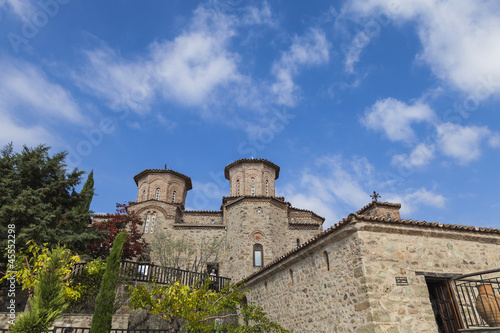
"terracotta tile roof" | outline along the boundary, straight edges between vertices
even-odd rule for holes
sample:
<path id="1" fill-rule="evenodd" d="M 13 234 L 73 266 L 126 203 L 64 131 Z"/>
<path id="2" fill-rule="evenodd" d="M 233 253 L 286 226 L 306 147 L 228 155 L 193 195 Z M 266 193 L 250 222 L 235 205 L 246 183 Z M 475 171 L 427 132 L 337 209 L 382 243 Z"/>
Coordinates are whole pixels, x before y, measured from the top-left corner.
<path id="1" fill-rule="evenodd" d="M 268 165 L 276 170 L 276 175 L 275 179 L 279 178 L 280 167 L 272 162 L 266 159 L 258 158 L 259 159 L 249 158 L 244 158 L 235 161 L 226 166 L 224 170 L 225 176 L 225 178 L 229 180 L 229 169 L 239 164 L 246 163 L 263 163 Z"/>
<path id="2" fill-rule="evenodd" d="M 136 183 L 137 186 L 138 184 L 138 179 L 144 175 L 148 174 L 149 173 L 168 173 L 177 176 L 186 180 L 186 190 L 188 190 L 192 189 L 192 185 L 191 178 L 183 174 L 173 170 L 169 169 L 146 169 L 144 170 L 133 177 Z"/>
<path id="3" fill-rule="evenodd" d="M 356 212 L 356 214 L 362 214 L 363 212 L 376 205 L 377 206 L 386 206 L 398 208 L 401 208 L 401 204 L 399 203 L 381 202 L 376 201 L 372 201 L 372 202 L 368 204 Z"/>
<path id="4" fill-rule="evenodd" d="M 308 240 L 296 248 L 282 255 L 256 272 L 245 278 L 237 283 L 239 285 L 260 274 L 275 265 L 281 262 L 293 254 L 300 251 L 304 248 L 324 238 L 345 226 L 351 223 L 354 218 L 356 221 L 381 222 L 403 225 L 413 225 L 431 228 L 435 228 L 445 230 L 456 230 L 473 232 L 497 234 L 500 235 L 500 229 L 469 226 L 462 225 L 444 224 L 433 222 L 420 221 L 408 219 L 394 219 L 385 217 L 369 216 L 356 213 L 351 213 L 348 217 L 343 219 L 331 227 Z M 401 205 L 399 204 L 391 204 L 394 205 Z M 366 209 L 367 205 L 362 210 Z"/>
<path id="5" fill-rule="evenodd" d="M 290 206 L 290 210 L 294 210 L 297 211 L 310 213 L 314 216 L 320 219 L 324 222 L 325 218 L 321 216 L 320 216 L 314 212 L 310 210 L 297 208 L 292 206 Z"/>

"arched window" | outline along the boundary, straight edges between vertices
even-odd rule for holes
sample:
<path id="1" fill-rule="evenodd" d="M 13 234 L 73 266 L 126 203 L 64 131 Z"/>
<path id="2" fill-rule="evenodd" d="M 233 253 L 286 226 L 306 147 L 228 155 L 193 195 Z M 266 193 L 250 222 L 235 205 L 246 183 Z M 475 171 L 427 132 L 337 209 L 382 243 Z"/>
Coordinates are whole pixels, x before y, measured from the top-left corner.
<path id="1" fill-rule="evenodd" d="M 146 199 L 146 190 L 143 190 L 142 197 L 142 201 L 145 201 Z"/>
<path id="2" fill-rule="evenodd" d="M 258 215 L 261 215 L 262 211 L 262 208 L 260 207 L 258 207 L 257 212 Z"/>
<path id="3" fill-rule="evenodd" d="M 236 186 L 237 184 L 236 188 L 237 186 L 237 191 L 236 195 L 239 196 L 240 196 L 240 180 L 238 179 L 236 183 L 237 183 Z"/>
<path id="4" fill-rule="evenodd" d="M 296 239 L 297 247 L 301 246 L 300 245 L 300 239 Z"/>
<path id="5" fill-rule="evenodd" d="M 255 196 L 255 179 L 253 178 L 251 178 L 251 196 Z"/>
<path id="6" fill-rule="evenodd" d="M 172 196 L 172 203 L 176 202 L 175 201 L 176 196 L 176 192 L 174 189 Z"/>
<path id="7" fill-rule="evenodd" d="M 290 278 L 290 282 L 293 287 L 294 282 L 293 277 L 293 271 L 291 268 L 289 271 Z"/>
<path id="8" fill-rule="evenodd" d="M 266 182 L 266 196 L 269 196 L 269 183 L 267 179 Z"/>
<path id="9" fill-rule="evenodd" d="M 146 218 L 146 220 L 144 228 L 144 233 L 148 233 L 148 229 L 151 217 L 151 213 L 149 212 L 148 211 Z"/>
<path id="10" fill-rule="evenodd" d="M 324 250 L 323 254 L 326 266 L 328 271 L 330 270 L 329 262 L 328 253 L 325 251 Z"/>
<path id="11" fill-rule="evenodd" d="M 156 223 L 156 214 L 154 211 L 151 218 L 151 227 L 150 232 L 153 233 Z"/>
<path id="12" fill-rule="evenodd" d="M 158 187 L 156 190 L 156 200 L 159 200 L 160 196 L 160 190 Z"/>
<path id="13" fill-rule="evenodd" d="M 263 265 L 263 248 L 261 244 L 255 244 L 253 247 L 253 261 L 254 267 L 262 267 Z"/>

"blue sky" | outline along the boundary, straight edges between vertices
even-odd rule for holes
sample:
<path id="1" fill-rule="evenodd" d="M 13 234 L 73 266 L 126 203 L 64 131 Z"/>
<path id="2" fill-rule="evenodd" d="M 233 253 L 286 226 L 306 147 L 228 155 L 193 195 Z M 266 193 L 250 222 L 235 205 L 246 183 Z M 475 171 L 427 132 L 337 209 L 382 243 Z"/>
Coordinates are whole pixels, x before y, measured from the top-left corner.
<path id="1" fill-rule="evenodd" d="M 231 0 L 188 1 L 0 0 L 0 145 L 13 141 L 17 148 L 45 143 L 57 151 L 68 150 L 70 166 L 87 171 L 94 170 L 96 193 L 92 206 L 94 212 L 113 212 L 115 203 L 136 200 L 137 190 L 132 177 L 144 169 L 168 167 L 192 177 L 193 186 L 186 203 L 188 209 L 219 210 L 222 195 L 229 195 L 228 182 L 222 178 L 224 166 L 239 158 L 267 158 L 282 167 L 276 190 L 296 207 L 310 209 L 327 218 L 325 228 L 370 202 L 373 189 L 380 193 L 383 201 L 401 202 L 403 218 L 480 226 L 499 227 L 500 205 L 498 167 L 500 160 L 500 19 L 499 1 L 374 0 L 322 1 L 253 1 Z"/>

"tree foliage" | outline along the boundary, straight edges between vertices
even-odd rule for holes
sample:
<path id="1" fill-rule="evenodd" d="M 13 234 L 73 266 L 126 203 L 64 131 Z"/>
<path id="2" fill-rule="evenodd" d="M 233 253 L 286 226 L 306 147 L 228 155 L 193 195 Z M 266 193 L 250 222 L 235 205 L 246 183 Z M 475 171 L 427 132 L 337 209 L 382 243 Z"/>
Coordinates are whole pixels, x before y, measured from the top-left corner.
<path id="1" fill-rule="evenodd" d="M 91 326 L 90 333 L 107 333 L 110 331 L 112 323 L 112 316 L 115 311 L 115 306 L 116 286 L 118 281 L 120 265 L 122 254 L 127 237 L 127 232 L 121 232 L 116 237 L 106 262 L 106 269 L 103 276 L 100 289 L 96 299 L 96 304 Z"/>
<path id="2" fill-rule="evenodd" d="M 73 251 L 82 252 L 88 242 L 98 238 L 87 229 L 89 217 L 89 211 L 75 214 L 74 209 L 82 204 L 83 199 L 87 199 L 87 197 L 76 192 L 75 188 L 79 185 L 83 172 L 76 169 L 68 171 L 65 163 L 66 151 L 50 155 L 49 148 L 43 145 L 33 148 L 24 147 L 20 153 L 14 153 L 12 142 L 0 150 L 0 234 L 6 234 L 6 225 L 15 224 L 16 236 L 16 244 L 25 244 L 30 240 L 39 245 L 47 243 L 49 248 L 54 248 L 58 244 L 63 244 Z M 5 262 L 5 251 L 2 251 L 2 262 Z M 6 248 L 5 241 L 1 241 L 0 246 Z"/>
<path id="3" fill-rule="evenodd" d="M 92 227 L 102 238 L 88 244 L 87 253 L 94 258 L 106 258 L 108 255 L 115 239 L 120 232 L 125 231 L 127 232 L 128 236 L 123 248 L 123 259 L 130 259 L 142 255 L 145 251 L 146 247 L 146 243 L 142 238 L 143 234 L 140 227 L 142 222 L 135 213 L 126 211 L 126 204 L 117 204 L 116 214 L 108 214 L 107 218 L 102 221 L 96 222 L 92 224 Z"/>
<path id="4" fill-rule="evenodd" d="M 16 255 L 15 271 L 5 275 L 0 282 L 14 275 L 17 282 L 21 285 L 23 290 L 28 290 L 30 294 L 33 294 L 35 288 L 41 277 L 42 272 L 46 271 L 52 265 L 51 256 L 57 248 L 52 250 L 45 246 L 39 246 L 31 240 L 26 244 L 27 248 L 23 255 Z M 77 300 L 80 296 L 80 291 L 78 286 L 70 286 L 71 282 L 69 278 L 74 265 L 81 262 L 80 258 L 77 254 L 73 254 L 70 250 L 64 249 L 64 257 L 59 259 L 58 268 L 64 290 L 64 296 L 66 300 Z"/>
<path id="5" fill-rule="evenodd" d="M 70 251 L 63 247 L 57 247 L 45 253 L 46 254 L 45 266 L 40 270 L 36 280 L 33 297 L 30 302 L 30 308 L 27 313 L 20 316 L 11 328 L 12 332 L 19 333 L 43 333 L 48 332 L 48 329 L 67 307 L 67 303 L 65 297 L 65 289 L 63 282 L 67 274 L 65 267 L 71 259 L 72 255 Z"/>
<path id="6" fill-rule="evenodd" d="M 78 217 L 79 215 L 83 219 L 88 216 L 90 211 L 90 207 L 94 194 L 94 186 L 93 169 L 89 174 L 85 183 L 80 193 L 81 201 L 79 205 L 75 207 L 74 212 Z"/>
<path id="7" fill-rule="evenodd" d="M 186 322 L 185 328 L 192 332 L 208 332 L 214 329 L 215 319 L 221 318 L 224 322 L 217 328 L 231 332 L 277 332 L 282 333 L 289 332 L 277 324 L 270 321 L 261 307 L 253 304 L 245 304 L 245 293 L 240 287 L 233 285 L 223 288 L 219 293 L 210 289 L 210 282 L 208 278 L 199 288 L 191 288 L 176 282 L 171 285 L 155 285 L 149 286 L 141 285 L 131 288 L 130 307 L 134 309 L 143 309 L 154 315 L 158 315 L 167 320 L 174 318 L 181 318 Z"/>

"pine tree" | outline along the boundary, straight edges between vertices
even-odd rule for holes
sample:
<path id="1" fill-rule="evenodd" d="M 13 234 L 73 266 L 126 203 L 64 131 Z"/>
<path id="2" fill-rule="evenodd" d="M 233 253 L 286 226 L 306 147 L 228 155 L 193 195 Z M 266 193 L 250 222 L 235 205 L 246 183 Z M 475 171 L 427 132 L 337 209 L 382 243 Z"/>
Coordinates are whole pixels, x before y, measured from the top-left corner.
<path id="1" fill-rule="evenodd" d="M 94 315 L 93 315 L 90 333 L 107 333 L 110 331 L 112 323 L 112 316 L 115 311 L 115 305 L 116 287 L 118 279 L 123 247 L 127 237 L 127 232 L 121 232 L 115 239 L 109 256 L 106 262 L 106 270 L 103 276 L 99 293 L 96 298 Z"/>
<path id="2" fill-rule="evenodd" d="M 50 148 L 43 145 L 32 148 L 24 146 L 21 152 L 15 154 L 12 143 L 5 146 L 0 152 L 0 234 L 5 234 L 7 225 L 15 223 L 17 249 L 23 251 L 22 246 L 29 240 L 33 240 L 38 244 L 48 243 L 52 249 L 58 244 L 64 244 L 70 249 L 81 253 L 89 241 L 95 240 L 97 236 L 87 229 L 88 214 L 84 224 L 81 218 L 74 213 L 74 209 L 88 201 L 89 195 L 84 195 L 76 192 L 75 188 L 79 185 L 83 172 L 76 169 L 68 171 L 64 161 L 68 153 L 62 152 L 51 155 L 49 153 Z M 5 263 L 5 251 L 1 251 L 1 261 Z M 6 248 L 6 241 L 0 241 L 0 248 Z"/>

